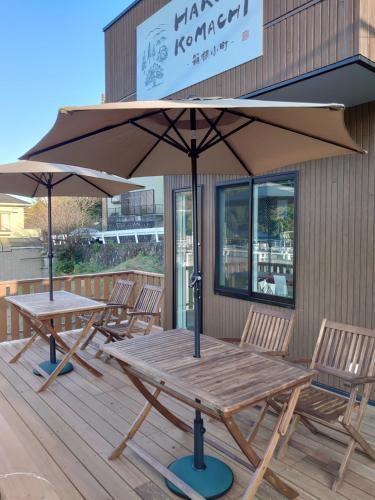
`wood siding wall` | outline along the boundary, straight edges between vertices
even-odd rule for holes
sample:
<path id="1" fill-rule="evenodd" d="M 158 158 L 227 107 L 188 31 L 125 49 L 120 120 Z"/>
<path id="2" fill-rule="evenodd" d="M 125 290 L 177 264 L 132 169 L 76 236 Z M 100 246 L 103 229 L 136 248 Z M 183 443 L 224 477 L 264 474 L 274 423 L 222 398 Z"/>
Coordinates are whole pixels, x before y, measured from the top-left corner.
<path id="1" fill-rule="evenodd" d="M 375 22 L 373 0 L 264 0 L 264 55 L 247 63 L 179 92 L 176 96 L 181 97 L 191 94 L 203 96 L 223 96 L 238 97 L 263 87 L 298 76 L 315 69 L 331 64 L 362 52 L 366 57 L 375 58 L 374 29 Z M 115 101 L 135 98 L 136 82 L 136 26 L 146 19 L 166 4 L 169 0 L 143 0 L 105 31 L 106 65 L 106 101 Z"/>
<path id="2" fill-rule="evenodd" d="M 291 348 L 291 355 L 311 355 L 316 341 L 320 324 L 324 317 L 337 321 L 367 327 L 375 328 L 375 259 L 374 254 L 375 202 L 375 102 L 350 109 L 347 116 L 348 124 L 354 139 L 368 151 L 368 155 L 349 155 L 344 157 L 304 163 L 284 170 L 299 170 L 297 262 L 296 308 L 297 320 Z M 251 302 L 214 295 L 215 229 L 215 183 L 231 177 L 223 176 L 200 176 L 199 181 L 203 186 L 203 252 L 202 269 L 204 274 L 203 299 L 203 317 L 204 333 L 217 337 L 240 337 Z M 172 189 L 189 187 L 191 179 L 187 176 L 165 178 L 165 227 L 166 285 L 165 318 L 167 327 L 172 327 L 173 261 Z"/>
<path id="3" fill-rule="evenodd" d="M 360 0 L 359 25 L 359 53 L 363 55 L 372 61 L 375 61 L 375 5 L 373 0 Z"/>

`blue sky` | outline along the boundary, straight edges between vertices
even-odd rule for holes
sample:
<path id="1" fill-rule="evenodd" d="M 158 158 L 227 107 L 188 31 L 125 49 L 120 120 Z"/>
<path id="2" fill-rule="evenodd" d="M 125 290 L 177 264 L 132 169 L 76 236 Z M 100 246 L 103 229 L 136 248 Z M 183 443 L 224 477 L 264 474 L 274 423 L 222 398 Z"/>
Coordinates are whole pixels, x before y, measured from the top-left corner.
<path id="1" fill-rule="evenodd" d="M 0 163 L 14 161 L 41 138 L 53 124 L 60 106 L 99 103 L 104 87 L 104 35 L 101 29 L 125 8 L 130 4 L 132 0 L 0 0 Z"/>

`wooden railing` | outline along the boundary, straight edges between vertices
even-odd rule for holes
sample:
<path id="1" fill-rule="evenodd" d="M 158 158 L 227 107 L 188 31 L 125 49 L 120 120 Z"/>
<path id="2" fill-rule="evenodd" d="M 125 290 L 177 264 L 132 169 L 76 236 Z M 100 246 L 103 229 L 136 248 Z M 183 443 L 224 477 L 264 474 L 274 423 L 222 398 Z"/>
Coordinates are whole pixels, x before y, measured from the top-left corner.
<path id="1" fill-rule="evenodd" d="M 91 298 L 106 300 L 109 296 L 111 290 L 116 280 L 121 278 L 130 280 L 135 282 L 135 285 L 131 300 L 135 300 L 141 288 L 145 284 L 153 284 L 159 286 L 164 286 L 164 274 L 159 274 L 133 270 L 119 272 L 61 276 L 54 278 L 54 290 L 65 290 Z M 0 342 L 25 338 L 30 336 L 30 326 L 25 320 L 25 323 L 17 312 L 5 299 L 6 296 L 11 295 L 27 294 L 48 291 L 48 279 L 42 278 L 40 279 L 14 280 L 8 281 L 0 281 Z M 75 315 L 66 315 L 65 317 L 58 319 L 55 325 L 58 331 L 67 331 L 80 327 L 80 321 Z M 163 325 L 163 312 L 164 308 L 162 303 L 162 316 L 161 325 Z"/>

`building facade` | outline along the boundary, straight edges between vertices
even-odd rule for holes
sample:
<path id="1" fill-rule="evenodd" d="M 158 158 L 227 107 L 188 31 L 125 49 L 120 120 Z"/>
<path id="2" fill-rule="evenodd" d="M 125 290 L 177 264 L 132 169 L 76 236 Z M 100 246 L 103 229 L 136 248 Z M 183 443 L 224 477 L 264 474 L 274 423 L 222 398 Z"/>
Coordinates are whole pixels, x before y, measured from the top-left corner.
<path id="1" fill-rule="evenodd" d="M 31 204 L 18 198 L 7 194 L 0 194 L 0 238 L 17 238 L 38 237 L 38 231 L 34 229 L 25 228 L 25 211 Z"/>
<path id="2" fill-rule="evenodd" d="M 201 204 L 202 268 L 204 275 L 203 298 L 203 329 L 205 334 L 221 337 L 240 337 L 252 301 L 263 302 L 273 307 L 293 307 L 297 312 L 297 321 L 291 348 L 292 355 L 311 355 L 322 319 L 327 318 L 340 322 L 375 328 L 375 256 L 375 10 L 372 0 L 264 0 L 262 15 L 262 55 L 174 93 L 172 97 L 180 98 L 192 95 L 254 98 L 272 100 L 343 103 L 347 106 L 346 117 L 347 126 L 356 142 L 368 151 L 368 155 L 351 155 L 294 165 L 263 178 L 231 178 L 227 176 L 199 176 Z M 191 245 L 190 176 L 173 176 L 164 178 L 166 295 L 165 327 L 192 326 L 191 295 L 187 282 L 192 263 L 189 249 Z M 106 101 L 132 100 L 137 98 L 136 77 L 137 69 L 136 28 L 169 3 L 165 0 L 137 0 L 105 28 L 106 62 Z M 330 377 L 326 382 L 335 384 Z"/>

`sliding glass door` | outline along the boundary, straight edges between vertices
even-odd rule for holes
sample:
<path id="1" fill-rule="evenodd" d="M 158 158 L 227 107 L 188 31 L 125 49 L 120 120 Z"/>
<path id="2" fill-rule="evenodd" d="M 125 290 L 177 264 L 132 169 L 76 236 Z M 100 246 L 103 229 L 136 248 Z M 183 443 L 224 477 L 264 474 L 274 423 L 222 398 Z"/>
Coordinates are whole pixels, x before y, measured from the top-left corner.
<path id="1" fill-rule="evenodd" d="M 174 322 L 176 328 L 185 328 L 190 330 L 194 330 L 194 305 L 193 290 L 189 287 L 190 277 L 193 270 L 192 221 L 192 198 L 190 189 L 184 190 L 176 190 L 174 193 Z M 200 217 L 199 224 L 201 228 L 201 191 L 199 188 L 199 211 Z"/>

